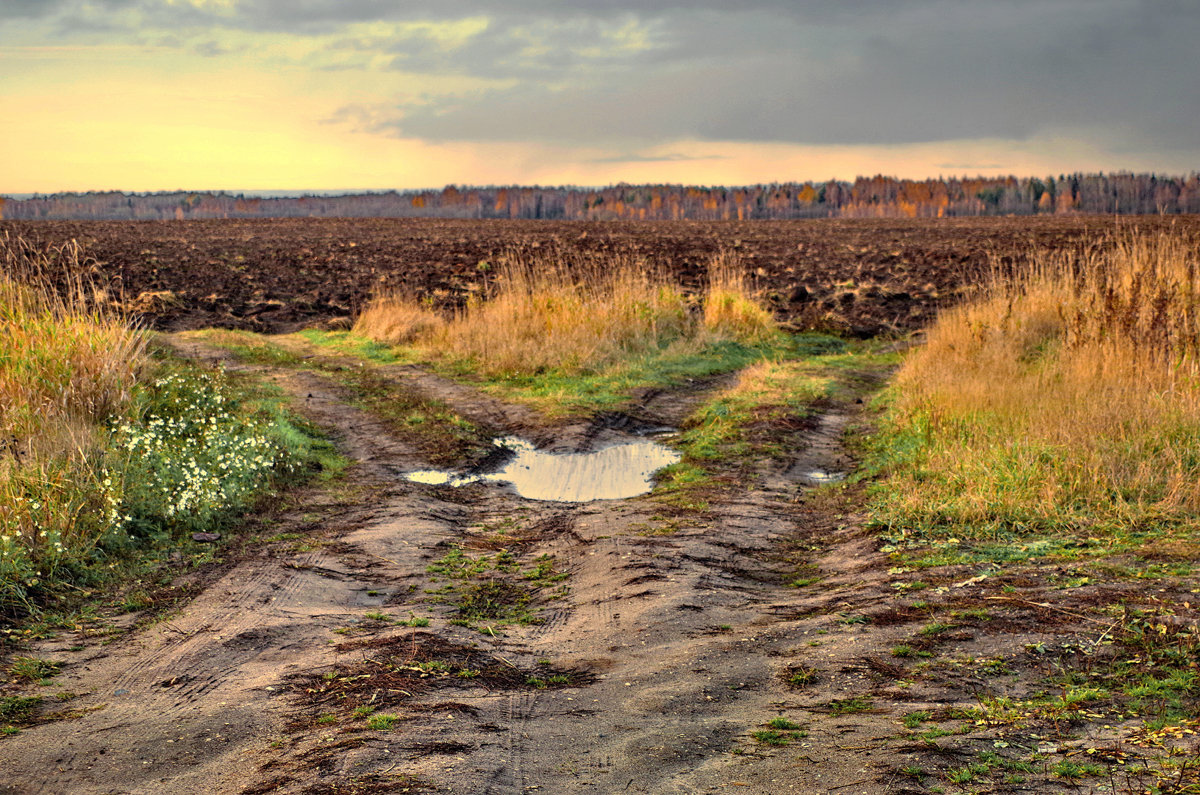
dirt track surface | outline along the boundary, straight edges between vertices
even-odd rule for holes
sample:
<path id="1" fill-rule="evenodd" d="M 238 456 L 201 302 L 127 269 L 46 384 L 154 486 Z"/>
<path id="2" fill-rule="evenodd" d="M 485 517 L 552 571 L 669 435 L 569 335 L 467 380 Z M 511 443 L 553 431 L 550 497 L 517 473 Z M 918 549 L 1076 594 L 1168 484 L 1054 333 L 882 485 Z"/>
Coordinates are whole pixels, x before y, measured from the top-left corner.
<path id="1" fill-rule="evenodd" d="M 917 576 L 897 573 L 845 498 L 813 491 L 809 474 L 850 468 L 840 440 L 858 407 L 837 404 L 792 436 L 786 459 L 749 462 L 703 512 L 675 513 L 653 496 L 572 504 L 524 501 L 495 483 L 452 489 L 413 484 L 399 475 L 429 463 L 378 419 L 349 405 L 342 388 L 316 371 L 252 367 L 294 395 L 304 411 L 329 428 L 354 464 L 343 482 L 293 495 L 290 508 L 247 520 L 247 540 L 225 547 L 227 562 L 177 579 L 172 588 L 192 594 L 176 612 L 116 617 L 106 631 L 65 632 L 24 652 L 64 665 L 48 688 L 77 694 L 62 710 L 0 741 L 5 795 L 223 793 L 231 795 L 429 792 L 500 795 L 524 793 L 861 793 L 926 791 L 904 769 L 955 770 L 995 746 L 996 735 L 965 721 L 945 746 L 901 726 L 917 710 L 938 720 L 977 705 L 984 693 L 1026 694 L 1040 688 L 1049 649 L 1097 629 L 1077 606 L 1141 598 L 1127 587 L 1091 586 L 1075 591 L 1069 610 L 1050 605 L 1062 567 L 981 578 L 963 567 L 924 573 L 924 608 L 897 597 Z M 629 439 L 638 428 L 675 425 L 723 381 L 644 394 L 626 414 L 553 422 L 409 366 L 380 366 L 381 376 L 450 405 L 462 416 L 498 433 L 524 433 L 544 447 L 575 450 Z M 453 558 L 498 561 L 502 549 L 508 556 L 472 592 L 522 610 L 529 622 L 461 621 L 467 591 L 435 569 Z M 1098 792 L 1048 773 L 1010 791 Z M 183 353 L 210 362 L 225 354 L 179 339 Z M 921 625 L 935 615 L 956 617 L 933 632 Z M 918 651 L 915 661 L 887 654 L 903 644 Z M 1001 676 L 988 667 L 998 659 L 1012 667 Z"/>
<path id="2" fill-rule="evenodd" d="M 598 222 L 353 219 L 226 220 L 175 222 L 0 222 L 0 231 L 55 244 L 76 238 L 137 312 L 157 329 L 178 330 L 215 326 L 271 332 L 291 331 L 306 324 L 345 320 L 382 284 L 403 287 L 452 307 L 485 282 L 488 272 L 479 265 L 514 247 L 535 253 L 554 250 L 624 254 L 656 261 L 693 289 L 701 286 L 706 262 L 718 250 L 738 254 L 768 294 L 779 317 L 803 328 L 820 328 L 861 335 L 919 329 L 964 287 L 977 283 L 993 255 L 1003 260 L 1022 259 L 1037 244 L 1053 248 L 1075 247 L 1095 240 L 1097 234 L 1121 227 L 1160 228 L 1168 225 L 1200 231 L 1200 217 L 1115 219 L 1099 216 L 922 220 L 829 220 L 730 222 Z"/>
<path id="3" fill-rule="evenodd" d="M 280 371 L 268 374 L 299 398 L 313 418 L 335 429 L 340 445 L 355 462 L 348 488 L 304 494 L 297 509 L 272 520 L 282 540 L 262 545 L 213 573 L 182 611 L 130 632 L 110 645 L 67 634 L 36 652 L 69 661 L 55 686 L 81 694 L 71 705 L 79 716 L 31 728 L 4 741 L 6 773 L 0 793 L 352 792 L 433 791 L 462 793 L 715 791 L 736 784 L 740 792 L 814 792 L 831 785 L 876 780 L 869 758 L 833 750 L 867 739 L 868 725 L 815 727 L 802 755 L 814 764 L 764 753 L 730 754 L 761 724 L 810 700 L 783 684 L 801 638 L 821 623 L 793 618 L 836 603 L 838 582 L 854 582 L 880 563 L 869 541 L 845 529 L 826 558 L 830 588 L 808 597 L 786 587 L 786 546 L 821 528 L 805 525 L 803 471 L 844 466 L 835 442 L 843 415 L 831 414 L 813 433 L 818 442 L 791 465 L 764 468 L 755 487 L 712 507 L 711 515 L 671 532 L 649 532 L 662 508 L 648 498 L 569 504 L 525 501 L 494 485 L 453 489 L 410 484 L 397 475 L 425 463 L 375 419 L 346 405 L 336 388 L 312 373 Z M 549 554 L 565 578 L 565 597 L 534 596 L 536 623 L 481 632 L 449 623 L 456 613 L 434 596 L 428 566 L 457 546 L 474 555 L 496 552 L 495 528 L 503 528 L 520 565 Z M 506 407 L 425 374 L 394 367 L 391 374 L 451 401 L 464 416 L 491 424 L 527 421 L 528 410 Z M 506 427 L 569 447 L 627 439 L 609 416 L 603 423 Z M 677 423 L 705 391 L 647 395 L 633 425 Z M 347 684 L 385 660 L 432 667 L 367 694 Z M 360 702 L 400 718 L 391 732 L 369 731 L 349 713 Z M 407 628 L 363 617 L 369 612 L 433 617 L 427 628 Z M 220 354 L 186 343 L 188 353 L 209 359 Z M 465 668 L 479 672 L 472 679 L 445 674 Z"/>

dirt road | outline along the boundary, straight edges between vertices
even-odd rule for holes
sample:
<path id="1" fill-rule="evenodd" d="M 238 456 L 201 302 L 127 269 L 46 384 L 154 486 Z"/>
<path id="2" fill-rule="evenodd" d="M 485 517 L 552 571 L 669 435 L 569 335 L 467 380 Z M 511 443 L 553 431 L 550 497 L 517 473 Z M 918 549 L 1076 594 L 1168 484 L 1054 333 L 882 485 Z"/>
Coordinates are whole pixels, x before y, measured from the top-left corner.
<path id="1" fill-rule="evenodd" d="M 329 428 L 353 464 L 343 480 L 292 495 L 287 508 L 247 520 L 247 540 L 225 548 L 225 563 L 178 578 L 175 590 L 195 594 L 174 612 L 114 617 L 104 631 L 65 632 L 29 652 L 63 664 L 50 688 L 62 693 L 61 711 L 3 741 L 1 793 L 489 793 L 922 792 L 904 772 L 940 753 L 946 766 L 964 752 L 917 739 L 905 715 L 951 715 L 992 685 L 971 665 L 1062 637 L 1066 618 L 1025 599 L 983 603 L 984 594 L 1016 587 L 954 571 L 924 575 L 931 590 L 921 609 L 898 600 L 915 578 L 898 574 L 852 510 L 854 494 L 818 489 L 814 473 L 846 471 L 851 465 L 839 442 L 857 407 L 834 404 L 790 441 L 785 458 L 743 462 L 706 505 L 683 508 L 653 495 L 576 504 L 528 501 L 491 482 L 457 488 L 410 483 L 401 476 L 430 462 L 388 424 L 354 405 L 342 386 L 316 371 L 228 363 L 276 381 L 316 421 Z M 722 382 L 645 393 L 628 413 L 558 423 L 411 367 L 378 366 L 378 375 L 401 388 L 444 401 L 463 417 L 496 433 L 523 435 L 547 450 L 581 450 L 637 438 L 640 430 L 675 426 Z M 176 341 L 188 355 L 211 360 L 225 355 L 196 342 Z M 901 650 L 946 661 L 919 675 Z M 955 621 L 918 627 L 943 607 Z"/>
<path id="2" fill-rule="evenodd" d="M 884 716 L 854 722 L 814 719 L 812 697 L 786 680 L 798 666 L 823 666 L 843 641 L 811 649 L 805 640 L 830 620 L 796 617 L 821 612 L 842 600 L 837 585 L 873 578 L 881 559 L 848 524 L 820 564 L 827 577 L 819 593 L 786 586 L 795 567 L 788 554 L 829 522 L 805 507 L 805 471 L 845 468 L 834 432 L 845 416 L 831 413 L 813 436 L 820 441 L 784 467 L 766 464 L 732 495 L 699 516 L 674 521 L 651 496 L 576 504 L 527 501 L 492 483 L 457 489 L 410 484 L 399 475 L 427 463 L 316 373 L 279 370 L 265 374 L 293 393 L 312 417 L 331 429 L 354 465 L 345 484 L 305 493 L 239 560 L 208 575 L 199 594 L 177 613 L 107 640 L 66 634 L 37 652 L 66 661 L 55 686 L 79 694 L 67 705 L 76 717 L 31 728 L 5 742 L 7 793 L 327 792 L 440 791 L 470 793 L 571 792 L 701 792 L 733 786 L 744 792 L 804 792 L 842 784 L 846 791 L 874 791 L 878 773 L 869 754 L 837 750 L 867 742 Z M 637 438 L 627 429 L 675 425 L 706 394 L 702 388 L 648 395 L 632 418 L 555 425 L 433 376 L 393 367 L 386 375 L 448 401 L 463 416 L 560 450 Z M 485 586 L 495 585 L 495 610 L 470 627 L 452 623 L 477 584 L 429 572 L 451 552 L 471 560 L 494 560 L 508 550 Z M 750 737 L 779 715 L 804 727 L 780 752 Z M 361 687 L 373 674 L 398 666 L 382 687 Z M 367 727 L 370 714 L 396 718 L 387 731 Z"/>

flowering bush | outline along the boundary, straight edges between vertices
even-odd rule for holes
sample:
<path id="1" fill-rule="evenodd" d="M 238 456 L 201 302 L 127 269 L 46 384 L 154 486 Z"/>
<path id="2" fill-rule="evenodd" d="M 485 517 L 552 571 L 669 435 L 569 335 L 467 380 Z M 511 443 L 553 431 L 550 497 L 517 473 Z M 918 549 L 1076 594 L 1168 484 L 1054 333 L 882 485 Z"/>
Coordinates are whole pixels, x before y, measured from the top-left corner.
<path id="1" fill-rule="evenodd" d="M 193 532 L 214 530 L 249 507 L 279 477 L 296 472 L 307 464 L 312 452 L 296 439 L 312 443 L 278 412 L 259 404 L 222 373 L 174 366 L 140 388 L 126 414 L 110 419 L 87 450 L 74 457 L 31 466 L 0 468 L 0 606 L 32 606 L 29 596 L 56 581 L 86 581 L 112 565 L 119 555 L 162 547 Z"/>
<path id="2" fill-rule="evenodd" d="M 242 412 L 223 375 L 211 373 L 183 374 L 173 373 L 153 382 L 149 408 L 138 422 L 122 422 L 114 426 L 111 448 L 118 465 L 104 473 L 103 484 L 109 526 L 135 538 L 208 529 L 242 508 L 261 490 L 285 456 L 267 424 Z"/>

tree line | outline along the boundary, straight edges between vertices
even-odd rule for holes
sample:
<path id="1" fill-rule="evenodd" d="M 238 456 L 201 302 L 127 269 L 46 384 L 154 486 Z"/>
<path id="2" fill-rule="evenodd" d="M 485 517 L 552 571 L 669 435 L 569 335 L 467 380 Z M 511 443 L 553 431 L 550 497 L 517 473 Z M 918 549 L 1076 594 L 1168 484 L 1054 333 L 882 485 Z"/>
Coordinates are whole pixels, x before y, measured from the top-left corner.
<path id="1" fill-rule="evenodd" d="M 840 181 L 764 184 L 741 187 L 620 184 L 603 188 L 521 186 L 460 187 L 451 185 L 439 190 L 373 192 L 342 195 L 265 198 L 226 193 L 163 192 L 149 193 L 100 192 L 48 194 L 22 199 L 0 198 L 0 219 L 139 220 L 316 217 L 405 217 L 618 220 L 731 220 L 821 218 L 921 218 L 1082 213 L 1117 214 L 1161 214 L 1200 213 L 1200 173 L 1175 176 L 1123 173 L 1075 174 L 1041 178 L 991 177 L 906 180 L 883 176 L 861 177 L 852 182 Z"/>

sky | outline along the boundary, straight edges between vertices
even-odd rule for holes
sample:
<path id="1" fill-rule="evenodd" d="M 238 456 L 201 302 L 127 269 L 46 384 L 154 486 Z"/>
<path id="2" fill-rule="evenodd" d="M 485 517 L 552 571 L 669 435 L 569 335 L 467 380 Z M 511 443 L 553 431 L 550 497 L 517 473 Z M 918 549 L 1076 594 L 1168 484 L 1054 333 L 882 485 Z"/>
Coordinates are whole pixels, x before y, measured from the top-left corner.
<path id="1" fill-rule="evenodd" d="M 0 0 L 0 193 L 102 190 L 372 190 L 491 184 L 604 185 L 620 182 L 725 185 L 836 179 L 877 174 L 904 177 L 1130 171 L 1185 174 L 1200 167 L 1200 1 L 1184 0 L 504 0 Z"/>

